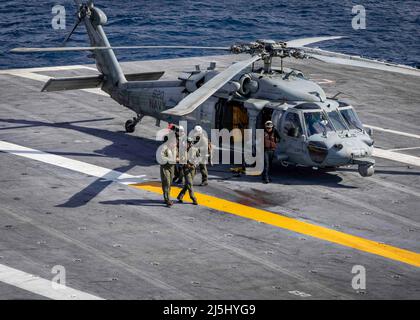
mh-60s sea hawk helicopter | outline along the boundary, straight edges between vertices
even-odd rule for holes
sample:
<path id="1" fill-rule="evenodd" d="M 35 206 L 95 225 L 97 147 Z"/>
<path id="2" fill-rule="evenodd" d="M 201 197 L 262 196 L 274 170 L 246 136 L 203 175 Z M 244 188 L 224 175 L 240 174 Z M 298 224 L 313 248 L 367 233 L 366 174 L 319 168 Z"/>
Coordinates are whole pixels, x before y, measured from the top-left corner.
<path id="1" fill-rule="evenodd" d="M 309 80 L 298 70 L 283 68 L 283 58 L 305 59 L 310 58 L 331 63 L 378 69 L 420 76 L 420 71 L 407 66 L 393 64 L 306 47 L 309 44 L 342 37 L 320 37 L 300 39 L 284 42 L 265 40 L 234 45 L 229 47 L 163 46 L 135 46 L 111 47 L 103 28 L 107 21 L 106 15 L 90 1 L 83 3 L 79 0 L 75 0 L 78 7 L 76 24 L 64 41 L 67 41 L 80 23 L 84 22 L 92 47 L 24 48 L 16 48 L 11 52 L 91 51 L 101 74 L 97 76 L 62 78 L 49 79 L 41 91 L 55 91 L 101 87 L 114 100 L 135 112 L 137 116 L 125 124 L 126 132 L 133 132 L 136 126 L 145 115 L 171 123 L 186 119 L 190 125 L 201 125 L 208 133 L 212 128 L 221 129 L 252 129 L 255 137 L 255 129 L 262 128 L 265 121 L 272 120 L 279 131 L 282 140 L 276 152 L 277 157 L 282 163 L 320 168 L 345 166 L 355 164 L 363 177 L 374 174 L 373 143 L 370 132 L 365 130 L 353 107 L 336 99 L 328 98 L 320 86 Z M 207 70 L 201 70 L 198 66 L 194 71 L 182 73 L 175 81 L 158 81 L 164 72 L 143 73 L 124 75 L 114 53 L 114 49 L 151 49 L 199 49 L 227 51 L 237 54 L 241 53 L 250 54 L 251 58 L 233 64 L 222 71 L 216 69 L 215 63 L 211 63 Z M 277 69 L 272 66 L 272 59 L 281 58 L 281 68 Z M 261 68 L 254 67 L 257 61 L 264 62 Z"/>

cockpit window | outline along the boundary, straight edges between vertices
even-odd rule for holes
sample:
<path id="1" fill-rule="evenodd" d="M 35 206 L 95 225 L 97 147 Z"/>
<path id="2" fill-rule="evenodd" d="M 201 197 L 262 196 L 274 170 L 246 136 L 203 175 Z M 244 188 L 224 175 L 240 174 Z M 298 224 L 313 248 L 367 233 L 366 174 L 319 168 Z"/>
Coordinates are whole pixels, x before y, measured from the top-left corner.
<path id="1" fill-rule="evenodd" d="M 344 121 L 341 117 L 339 113 L 336 111 L 331 111 L 327 113 L 333 125 L 337 131 L 341 131 L 348 130 L 346 125 Z"/>
<path id="2" fill-rule="evenodd" d="M 309 136 L 316 134 L 319 134 L 325 132 L 334 131 L 333 127 L 332 126 L 329 122 L 325 115 L 321 112 L 305 112 L 304 115 L 306 126 L 307 131 Z M 321 122 L 325 120 L 325 127 Z"/>
<path id="3" fill-rule="evenodd" d="M 351 130 L 352 129 L 356 129 L 363 130 L 363 126 L 360 120 L 355 112 L 353 108 L 347 108 L 343 109 L 339 109 L 341 114 L 347 123 Z"/>
<path id="4" fill-rule="evenodd" d="M 293 112 L 289 112 L 286 116 L 283 130 L 284 134 L 290 136 L 294 137 L 298 137 L 302 135 L 303 131 L 301 123 L 298 114 Z"/>

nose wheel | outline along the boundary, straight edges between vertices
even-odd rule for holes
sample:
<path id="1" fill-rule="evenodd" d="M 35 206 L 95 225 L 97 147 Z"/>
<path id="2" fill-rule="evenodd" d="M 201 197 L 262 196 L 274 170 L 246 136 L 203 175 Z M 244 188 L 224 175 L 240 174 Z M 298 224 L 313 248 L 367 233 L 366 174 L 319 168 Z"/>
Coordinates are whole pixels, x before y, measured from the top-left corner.
<path id="1" fill-rule="evenodd" d="M 137 117 L 135 117 L 132 119 L 127 120 L 125 124 L 125 129 L 127 133 L 133 133 L 135 130 L 136 125 L 140 122 L 144 115 L 139 115 L 138 113 Z"/>
<path id="2" fill-rule="evenodd" d="M 374 165 L 372 164 L 359 164 L 358 168 L 359 174 L 363 177 L 369 177 L 373 175 L 375 170 L 374 169 Z"/>

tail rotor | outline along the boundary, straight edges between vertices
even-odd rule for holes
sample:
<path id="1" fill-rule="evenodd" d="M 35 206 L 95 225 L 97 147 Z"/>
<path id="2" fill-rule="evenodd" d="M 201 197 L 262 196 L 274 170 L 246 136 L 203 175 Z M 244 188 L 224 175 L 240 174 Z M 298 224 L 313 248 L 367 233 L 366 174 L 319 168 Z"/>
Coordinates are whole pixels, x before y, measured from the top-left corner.
<path id="1" fill-rule="evenodd" d="M 93 7 L 93 2 L 94 1 L 90 0 L 85 4 L 82 3 L 81 0 L 74 0 L 75 4 L 79 7 L 78 8 L 76 15 L 77 19 L 72 29 L 69 33 L 65 38 L 63 42 L 63 45 L 65 45 L 71 37 L 79 25 L 86 16 L 88 11 L 88 9 Z"/>

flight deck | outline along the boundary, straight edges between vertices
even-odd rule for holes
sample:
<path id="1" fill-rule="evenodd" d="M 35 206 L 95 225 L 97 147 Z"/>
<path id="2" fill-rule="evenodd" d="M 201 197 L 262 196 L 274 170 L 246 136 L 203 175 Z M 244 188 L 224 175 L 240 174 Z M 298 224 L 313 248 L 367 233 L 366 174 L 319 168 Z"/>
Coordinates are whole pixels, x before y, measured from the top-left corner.
<path id="1" fill-rule="evenodd" d="M 124 122 L 134 116 L 133 112 L 119 105 L 98 88 L 61 92 L 39 92 L 48 78 L 99 74 L 94 65 L 63 66 L 27 69 L 0 70 L 0 295 L 0 299 L 381 299 L 420 299 L 420 77 L 362 68 L 330 65 L 315 61 L 285 61 L 285 66 L 296 68 L 321 86 L 330 98 L 340 92 L 339 97 L 354 106 L 364 124 L 372 129 L 375 142 L 375 174 L 371 177 L 361 178 L 355 166 L 331 171 L 276 165 L 271 184 L 262 184 L 260 177 L 233 174 L 226 165 L 209 167 L 209 185 L 201 187 L 199 176 L 195 181 L 199 207 L 187 202 L 166 209 L 161 195 L 159 168 L 154 154 L 160 143 L 155 139 L 158 128 L 154 119 L 145 117 L 132 134 L 124 132 Z M 164 71 L 163 80 L 175 80 L 179 73 L 199 65 L 205 68 L 213 61 L 222 69 L 246 56 L 226 55 L 151 61 L 122 62 L 121 67 L 127 73 Z M 65 269 L 66 289 L 53 289 L 49 282 Z M 361 266 L 365 270 L 366 287 L 361 289 L 351 285 Z"/>

